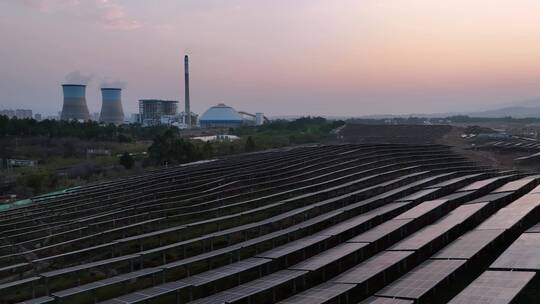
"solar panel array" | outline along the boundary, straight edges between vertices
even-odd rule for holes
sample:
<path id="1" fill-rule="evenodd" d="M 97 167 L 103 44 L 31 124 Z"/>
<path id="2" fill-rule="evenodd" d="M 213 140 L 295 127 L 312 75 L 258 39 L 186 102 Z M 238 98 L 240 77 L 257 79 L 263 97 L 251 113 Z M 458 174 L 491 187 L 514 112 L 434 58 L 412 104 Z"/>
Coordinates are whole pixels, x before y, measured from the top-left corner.
<path id="1" fill-rule="evenodd" d="M 540 151 L 540 142 L 533 140 L 522 138 L 509 138 L 511 139 L 497 140 L 489 141 L 485 143 L 481 144 L 477 144 L 477 148 L 480 149 L 500 150 L 502 151 L 509 150 L 525 152 L 536 152 Z"/>
<path id="2" fill-rule="evenodd" d="M 535 175 L 509 171 L 503 172 L 479 166 L 441 145 L 349 144 L 328 146 L 309 146 L 257 153 L 147 172 L 142 175 L 93 184 L 63 193 L 35 198 L 33 204 L 0 212 L 0 303 L 365 303 L 393 304 L 422 303 L 509 303 L 513 301 L 540 301 L 534 290 L 538 281 L 540 242 L 540 178 Z"/>

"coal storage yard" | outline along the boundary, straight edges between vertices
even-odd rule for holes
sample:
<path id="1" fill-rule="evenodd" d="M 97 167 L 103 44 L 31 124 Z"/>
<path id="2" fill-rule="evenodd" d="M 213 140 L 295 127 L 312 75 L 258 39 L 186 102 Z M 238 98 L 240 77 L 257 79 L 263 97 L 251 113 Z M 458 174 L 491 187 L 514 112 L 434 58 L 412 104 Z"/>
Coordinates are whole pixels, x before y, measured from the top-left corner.
<path id="1" fill-rule="evenodd" d="M 248 154 L 146 172 L 142 175 L 93 184 L 62 193 L 34 198 L 33 203 L 0 212 L 0 303 L 254 303 L 360 303 L 364 304 L 457 303 L 540 303 L 540 279 L 540 175 L 515 171 L 503 171 L 477 165 L 445 146 L 430 144 L 345 144 L 307 146 Z"/>

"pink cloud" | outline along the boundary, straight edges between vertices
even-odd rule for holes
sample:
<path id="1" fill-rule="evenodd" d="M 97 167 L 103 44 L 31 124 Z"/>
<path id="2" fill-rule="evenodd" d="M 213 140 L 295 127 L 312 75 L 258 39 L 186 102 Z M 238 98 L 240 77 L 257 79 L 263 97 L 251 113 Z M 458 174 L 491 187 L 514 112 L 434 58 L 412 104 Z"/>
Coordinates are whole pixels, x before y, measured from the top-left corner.
<path id="1" fill-rule="evenodd" d="M 90 20 L 108 30 L 133 30 L 142 27 L 142 23 L 137 20 L 128 16 L 124 7 L 113 0 L 96 0 L 92 2 L 87 2 L 83 3 L 79 0 L 22 0 L 21 2 L 25 5 L 40 12 L 45 13 L 59 12 L 59 11 L 77 14 L 80 16 L 88 16 Z"/>
<path id="2" fill-rule="evenodd" d="M 96 5 L 98 10 L 100 23 L 107 29 L 122 30 L 131 30 L 139 28 L 143 25 L 140 22 L 134 19 L 129 17 L 125 11 L 125 8 L 117 3 L 111 0 L 96 0 Z"/>
<path id="3" fill-rule="evenodd" d="M 80 4 L 80 0 L 22 0 L 22 3 L 27 6 L 38 10 L 42 12 L 49 12 L 58 11 L 66 9 L 71 8 Z"/>

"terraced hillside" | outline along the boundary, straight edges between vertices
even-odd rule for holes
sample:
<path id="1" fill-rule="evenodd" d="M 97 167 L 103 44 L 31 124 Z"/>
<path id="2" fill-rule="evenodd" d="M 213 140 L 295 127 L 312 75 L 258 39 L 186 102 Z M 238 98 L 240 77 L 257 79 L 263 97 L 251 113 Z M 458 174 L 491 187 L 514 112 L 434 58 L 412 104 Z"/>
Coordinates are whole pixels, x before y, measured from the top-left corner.
<path id="1" fill-rule="evenodd" d="M 373 144 L 305 147 L 260 153 L 150 172 L 144 175 L 84 187 L 72 192 L 36 199 L 34 204 L 0 212 L 0 303 L 11 303 L 381 303 L 538 303 L 540 259 L 540 177 L 511 171 L 503 172 L 475 165 L 444 146 L 428 145 Z"/>

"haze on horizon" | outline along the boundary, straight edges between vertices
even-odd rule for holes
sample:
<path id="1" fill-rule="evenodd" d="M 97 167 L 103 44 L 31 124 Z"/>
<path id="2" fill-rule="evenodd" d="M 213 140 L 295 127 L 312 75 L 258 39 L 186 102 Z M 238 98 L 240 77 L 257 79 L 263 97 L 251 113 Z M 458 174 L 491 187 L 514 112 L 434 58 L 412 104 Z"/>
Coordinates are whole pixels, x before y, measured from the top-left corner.
<path id="1" fill-rule="evenodd" d="M 37 112 L 52 114 L 60 112 L 62 101 L 61 85 L 67 76 L 89 77 L 87 96 L 90 112 L 98 112 L 100 108 L 99 85 L 114 82 L 125 87 L 123 101 L 126 114 L 136 112 L 138 98 L 157 98 L 183 100 L 182 62 L 184 53 L 190 54 L 192 109 L 199 114 L 210 106 L 222 102 L 249 112 L 263 112 L 267 115 L 309 114 L 314 115 L 357 115 L 445 112 L 485 109 L 496 105 L 540 96 L 540 27 L 538 23 L 540 1 L 470 0 L 437 1 L 429 0 L 286 0 L 264 1 L 242 0 L 3 0 L 0 6 L 0 108 L 30 108 Z"/>

